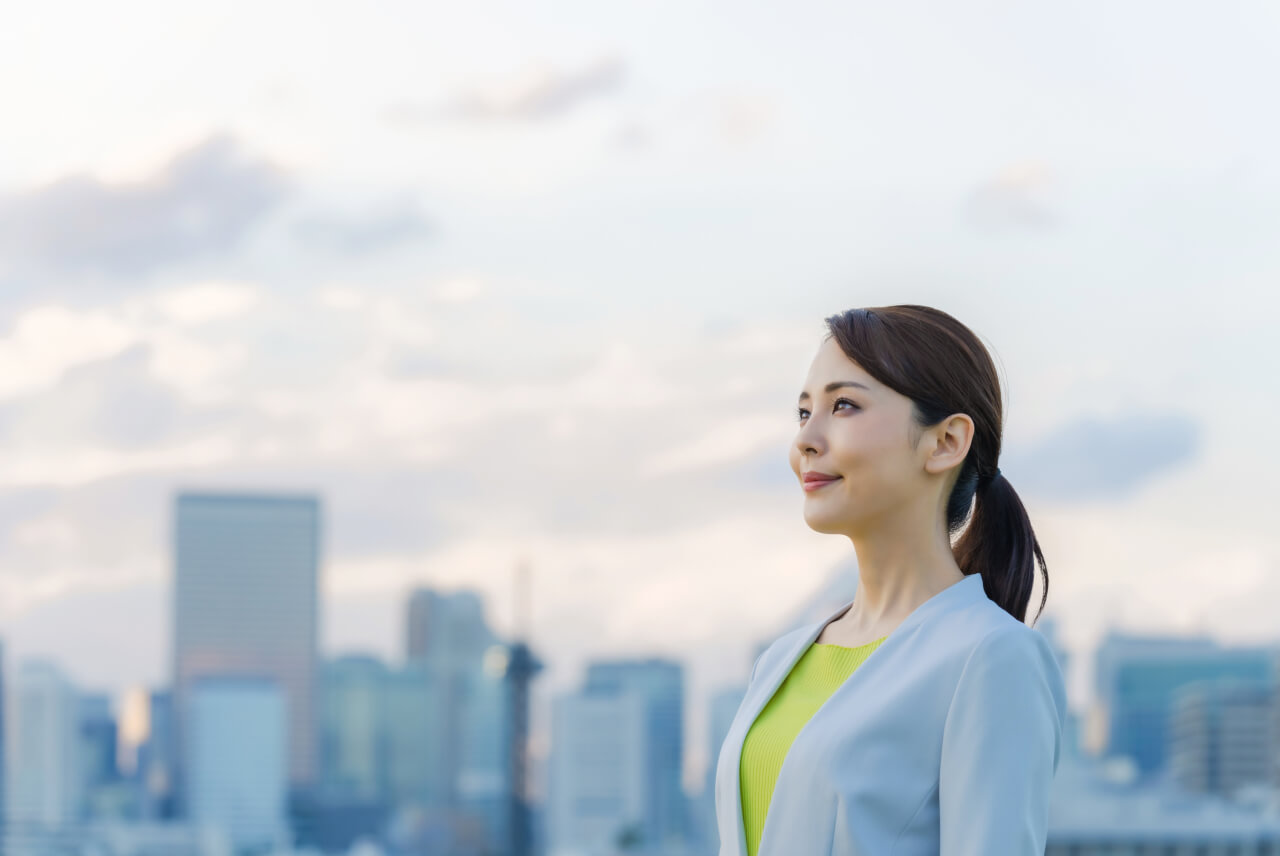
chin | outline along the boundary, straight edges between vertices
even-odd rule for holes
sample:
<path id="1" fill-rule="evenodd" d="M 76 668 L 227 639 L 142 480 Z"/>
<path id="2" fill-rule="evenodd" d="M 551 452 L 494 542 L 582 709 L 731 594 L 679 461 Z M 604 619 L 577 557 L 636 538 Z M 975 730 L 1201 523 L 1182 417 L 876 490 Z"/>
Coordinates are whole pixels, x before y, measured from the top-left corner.
<path id="1" fill-rule="evenodd" d="M 807 511 L 804 515 L 804 519 L 806 523 L 813 531 L 825 534 L 840 534 L 844 528 L 841 525 L 841 520 L 830 515 Z"/>

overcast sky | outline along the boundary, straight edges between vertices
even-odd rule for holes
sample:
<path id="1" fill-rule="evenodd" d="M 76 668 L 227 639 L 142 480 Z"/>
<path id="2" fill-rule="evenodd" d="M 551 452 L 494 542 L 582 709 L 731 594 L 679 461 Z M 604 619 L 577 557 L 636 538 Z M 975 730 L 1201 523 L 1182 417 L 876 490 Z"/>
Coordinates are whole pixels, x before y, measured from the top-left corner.
<path id="1" fill-rule="evenodd" d="M 545 751 L 548 699 L 577 682 L 585 658 L 624 654 L 677 656 L 688 664 L 690 780 L 706 765 L 705 694 L 745 678 L 754 648 L 852 556 L 848 541 L 808 531 L 787 459 L 796 397 L 829 315 L 856 306 L 926 302 L 965 321 L 991 348 L 1006 386 L 1003 471 L 1027 504 L 1051 571 L 1049 606 L 1075 659 L 1068 677 L 1075 709 L 1090 697 L 1085 659 L 1105 627 L 1273 640 L 1280 574 L 1271 429 L 1276 423 L 1280 115 L 1268 105 L 1280 68 L 1280 7 L 1270 3 L 876 4 L 678 2 L 433 4 L 50 2 L 7 10 L 0 45 L 0 629 L 11 663 L 34 654 L 55 657 L 83 686 L 111 690 L 168 679 L 168 525 L 177 488 L 317 490 L 325 503 L 323 647 L 399 655 L 403 594 L 414 584 L 481 589 L 499 633 L 512 631 L 515 565 L 531 563 L 533 644 L 550 666 L 535 691 L 535 735 Z"/>

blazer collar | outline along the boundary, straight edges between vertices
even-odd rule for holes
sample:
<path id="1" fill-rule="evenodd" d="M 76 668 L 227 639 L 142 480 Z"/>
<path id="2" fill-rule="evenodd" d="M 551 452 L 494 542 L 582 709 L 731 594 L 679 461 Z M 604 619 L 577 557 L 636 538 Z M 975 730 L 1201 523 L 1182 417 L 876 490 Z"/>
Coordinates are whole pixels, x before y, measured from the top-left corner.
<path id="1" fill-rule="evenodd" d="M 934 614 L 956 605 L 969 602 L 980 594 L 985 597 L 985 590 L 981 581 L 981 573 L 973 573 L 965 577 L 932 596 L 915 608 L 891 633 L 890 637 L 897 636 L 920 624 Z M 823 619 L 810 625 L 806 641 L 795 650 L 796 659 L 820 636 L 825 627 L 847 611 L 855 600 L 851 599 Z"/>
<path id="2" fill-rule="evenodd" d="M 743 723 L 735 738 L 731 779 L 728 789 L 734 804 L 729 808 L 735 814 L 738 835 L 737 852 L 740 856 L 747 856 L 744 825 L 742 820 L 739 776 L 743 739 L 760 712 L 800 658 L 820 635 L 824 628 L 847 610 L 854 603 L 853 598 L 820 621 L 806 625 L 780 656 L 778 661 L 760 674 L 769 682 L 748 695 L 745 701 Z M 936 614 L 972 603 L 987 597 L 980 573 L 973 573 L 935 594 L 915 608 L 881 643 L 868 659 L 886 656 L 893 643 Z"/>

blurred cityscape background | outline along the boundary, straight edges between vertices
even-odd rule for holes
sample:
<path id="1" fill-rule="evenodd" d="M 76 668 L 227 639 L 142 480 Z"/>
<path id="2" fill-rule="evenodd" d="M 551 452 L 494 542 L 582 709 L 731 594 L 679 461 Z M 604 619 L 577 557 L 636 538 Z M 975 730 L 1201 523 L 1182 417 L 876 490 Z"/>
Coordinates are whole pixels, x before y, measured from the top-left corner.
<path id="1" fill-rule="evenodd" d="M 589 658 L 580 684 L 552 701 L 550 756 L 535 764 L 529 753 L 529 690 L 543 666 L 525 638 L 499 638 L 478 590 L 415 587 L 403 597 L 403 647 L 395 659 L 355 652 L 324 658 L 316 644 L 324 515 L 320 497 L 290 494 L 183 492 L 173 498 L 172 680 L 115 694 L 80 686 L 56 661 L 32 657 L 5 671 L 4 823 L 0 835 L 5 854 L 427 854 L 717 854 L 712 764 L 694 789 L 684 788 L 685 732 L 700 732 L 712 748 L 724 740 L 746 688 L 730 681 L 716 688 L 702 721 L 687 721 L 685 666 L 677 657 Z M 1280 706 L 1276 698 L 1278 646 L 1224 646 L 1205 636 L 1113 634 L 1108 634 L 1094 655 L 1095 703 L 1084 713 L 1071 710 L 1053 793 L 1050 854 L 1272 854 L 1280 843 Z M 821 619 L 854 597 L 857 568 L 839 567 L 776 631 Z M 1045 616 L 1035 626 L 1055 644 L 1065 674 L 1071 660 L 1058 644 L 1057 619 Z M 521 566 L 511 580 L 527 591 L 529 567 Z"/>
<path id="2" fill-rule="evenodd" d="M 756 653 L 780 634 L 851 600 L 858 577 L 848 541 L 811 532 L 788 460 L 796 397 L 829 315 L 856 306 L 923 302 L 953 314 L 987 342 L 1005 385 L 1002 470 L 1026 503 L 1050 569 L 1049 605 L 1037 625 L 1061 654 L 1072 716 L 1053 792 L 1050 854 L 1280 854 L 1280 715 L 1276 698 L 1280 553 L 1269 430 L 1280 418 L 1275 372 L 1280 363 L 1280 112 L 1265 107 L 1280 73 L 1280 6 L 1268 2 L 1007 4 L 922 2 L 883 4 L 676 2 L 273 3 L 47 2 L 7 6 L 0 27 L 0 827 L 1 856 L 717 854 L 708 778 Z"/>

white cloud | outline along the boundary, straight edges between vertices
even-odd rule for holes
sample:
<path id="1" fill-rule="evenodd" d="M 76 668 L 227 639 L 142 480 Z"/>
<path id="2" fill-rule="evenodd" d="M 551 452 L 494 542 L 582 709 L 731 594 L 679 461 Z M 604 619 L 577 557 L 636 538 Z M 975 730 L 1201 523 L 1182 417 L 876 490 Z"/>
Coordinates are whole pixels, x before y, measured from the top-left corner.
<path id="1" fill-rule="evenodd" d="M 358 289 L 353 287 L 336 285 L 330 285 L 322 288 L 318 291 L 316 299 L 319 304 L 328 309 L 340 311 L 359 310 L 367 304 L 367 297 Z"/>
<path id="2" fill-rule="evenodd" d="M 151 333 L 149 343 L 152 349 L 151 373 L 158 379 L 183 392 L 189 401 L 196 403 L 210 403 L 223 400 L 235 394 L 221 382 L 236 370 L 248 366 L 251 360 L 251 351 L 248 345 L 236 341 L 209 343 L 174 330 L 159 329 Z"/>
<path id="3" fill-rule="evenodd" d="M 0 399 L 9 398 L 53 384 L 68 369 L 74 366 L 116 355 L 140 339 L 139 331 L 114 313 L 100 310 L 76 311 L 60 305 L 42 305 L 28 309 L 18 316 L 9 334 L 0 339 Z"/>
<path id="4" fill-rule="evenodd" d="M 66 551 L 74 548 L 80 543 L 79 530 L 64 516 L 47 515 L 21 522 L 12 529 L 10 535 L 15 545 L 24 548 L 35 548 L 45 550 Z"/>
<path id="5" fill-rule="evenodd" d="M 447 279 L 435 286 L 431 293 L 434 300 L 439 303 L 446 304 L 459 304 L 472 302 L 484 294 L 486 289 L 484 281 L 478 277 L 468 276 L 459 276 Z"/>
<path id="6" fill-rule="evenodd" d="M 211 321 L 242 317 L 263 304 L 257 288 L 242 284 L 203 283 L 134 296 L 114 306 L 85 309 L 56 304 L 37 305 L 20 311 L 7 335 L 0 336 L 0 401 L 54 386 L 66 370 L 117 355 L 134 345 L 148 344 L 154 356 L 152 374 L 195 397 L 211 397 L 215 391 L 208 388 L 213 382 L 243 364 L 248 352 L 239 342 L 208 343 L 194 328 Z"/>
<path id="7" fill-rule="evenodd" d="M 153 298 L 155 306 L 165 319 L 184 325 L 193 325 L 240 316 L 246 313 L 259 303 L 260 295 L 255 286 L 239 283 L 206 282 L 162 291 Z"/>
<path id="8" fill-rule="evenodd" d="M 172 470 L 206 467 L 233 460 L 237 451 L 234 438 L 224 435 L 197 438 L 166 447 L 137 451 L 127 451 L 87 447 L 38 451 L 24 450 L 19 454 L 0 457 L 0 487 L 46 486 L 72 488 L 105 478 L 125 474 L 140 474 L 149 470 Z"/>

